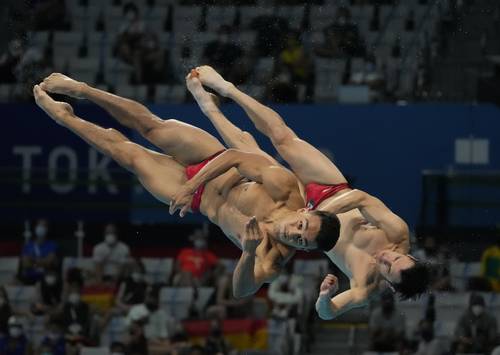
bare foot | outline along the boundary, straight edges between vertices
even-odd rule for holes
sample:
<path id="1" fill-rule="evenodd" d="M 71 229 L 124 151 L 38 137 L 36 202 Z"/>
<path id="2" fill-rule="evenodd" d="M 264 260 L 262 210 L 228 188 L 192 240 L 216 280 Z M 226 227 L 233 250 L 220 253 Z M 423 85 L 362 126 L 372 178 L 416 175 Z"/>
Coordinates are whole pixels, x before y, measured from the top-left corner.
<path id="1" fill-rule="evenodd" d="M 75 116 L 71 105 L 66 103 L 53 100 L 39 85 L 34 85 L 33 91 L 34 97 L 37 105 L 51 117 L 57 123 L 63 125 L 65 119 L 69 116 Z"/>
<path id="2" fill-rule="evenodd" d="M 191 93 L 204 113 L 211 111 L 218 110 L 213 98 L 212 97 L 213 95 L 208 93 L 203 87 L 201 82 L 198 77 L 198 73 L 193 69 L 186 77 L 186 85 L 188 89 Z"/>
<path id="3" fill-rule="evenodd" d="M 223 96 L 227 96 L 230 88 L 233 84 L 227 81 L 216 71 L 212 67 L 204 65 L 206 66 L 201 66 L 196 68 L 197 73 L 200 80 L 203 85 L 209 87 L 214 90 L 218 93 Z"/>
<path id="4" fill-rule="evenodd" d="M 40 88 L 45 91 L 53 93 L 61 94 L 76 98 L 83 98 L 83 91 L 85 83 L 77 81 L 67 76 L 60 73 L 53 73 L 45 78 L 41 84 L 40 83 Z"/>

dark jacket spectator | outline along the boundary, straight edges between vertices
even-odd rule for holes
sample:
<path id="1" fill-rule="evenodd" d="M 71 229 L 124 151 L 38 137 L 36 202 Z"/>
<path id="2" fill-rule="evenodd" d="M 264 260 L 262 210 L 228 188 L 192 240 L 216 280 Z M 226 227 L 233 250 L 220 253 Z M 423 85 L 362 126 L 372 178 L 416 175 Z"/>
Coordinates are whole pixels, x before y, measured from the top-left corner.
<path id="1" fill-rule="evenodd" d="M 463 353 L 489 353 L 493 348 L 497 332 L 497 320 L 489 314 L 485 306 L 484 298 L 478 294 L 471 294 L 469 307 L 460 318 L 455 329 L 455 344 L 456 352 Z"/>
<path id="2" fill-rule="evenodd" d="M 371 350 L 381 352 L 392 352 L 398 350 L 405 338 L 405 320 L 403 315 L 396 310 L 394 298 L 392 292 L 386 292 L 382 294 L 381 301 L 381 306 L 376 308 L 372 313 L 370 317 L 369 328 L 370 334 Z"/>
<path id="3" fill-rule="evenodd" d="M 12 316 L 8 322 L 8 334 L 0 336 L 0 354 L 5 355 L 30 355 L 33 353 L 31 344 L 25 334 L 22 324 L 16 317 Z"/>
<path id="4" fill-rule="evenodd" d="M 208 43 L 204 49 L 203 53 L 206 63 L 210 65 L 220 72 L 222 76 L 233 82 L 238 80 L 243 74 L 241 74 L 241 66 L 243 65 L 240 61 L 244 54 L 244 51 L 241 46 L 231 41 L 231 27 L 224 25 L 218 31 L 218 35 L 217 39 Z"/>
<path id="5" fill-rule="evenodd" d="M 57 273 L 53 270 L 49 270 L 46 274 L 43 279 L 38 282 L 36 286 L 37 288 L 37 299 L 32 306 L 31 310 L 33 314 L 37 315 L 41 315 L 55 311 L 61 302 L 62 294 L 62 281 Z"/>

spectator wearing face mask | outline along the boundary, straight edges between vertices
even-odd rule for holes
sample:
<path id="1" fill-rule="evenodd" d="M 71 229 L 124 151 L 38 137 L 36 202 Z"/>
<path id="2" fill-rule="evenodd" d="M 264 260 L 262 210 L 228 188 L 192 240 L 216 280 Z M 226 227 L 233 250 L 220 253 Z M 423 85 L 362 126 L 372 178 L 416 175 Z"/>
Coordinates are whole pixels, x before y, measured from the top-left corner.
<path id="1" fill-rule="evenodd" d="M 139 261 L 136 261 L 131 267 L 131 273 L 120 282 L 118 292 L 116 296 L 115 303 L 116 306 L 120 312 L 128 312 L 133 305 L 144 303 L 146 296 L 148 285 L 145 280 L 145 272 L 143 264 Z"/>
<path id="2" fill-rule="evenodd" d="M 128 323 L 129 332 L 128 339 L 126 346 L 126 353 L 132 355 L 148 355 L 149 353 L 147 340 L 145 336 L 144 326 L 148 323 L 149 319 L 150 312 L 144 304 L 140 304 L 132 307 L 129 312 L 126 318 L 126 323 Z"/>
<path id="3" fill-rule="evenodd" d="M 29 341 L 24 332 L 23 326 L 20 320 L 17 317 L 13 316 L 8 319 L 8 334 L 0 337 L 0 354 L 5 355 L 29 355 L 33 354 L 31 343 Z"/>
<path id="4" fill-rule="evenodd" d="M 375 308 L 370 316 L 369 327 L 371 347 L 371 351 L 386 352 L 393 352 L 398 350 L 403 342 L 405 337 L 405 317 L 396 309 L 395 304 L 394 295 L 389 291 L 387 291 L 382 294 L 380 307 Z"/>
<path id="5" fill-rule="evenodd" d="M 454 347 L 457 353 L 484 353 L 489 354 L 493 347 L 497 332 L 497 320 L 486 310 L 484 298 L 481 295 L 472 293 L 470 297 L 468 308 L 460 318 L 456 327 L 455 332 Z"/>
<path id="6" fill-rule="evenodd" d="M 34 315 L 38 315 L 51 314 L 55 312 L 61 301 L 62 293 L 62 282 L 57 272 L 53 270 L 48 270 L 45 275 L 43 279 L 38 282 L 36 286 L 37 292 L 37 297 L 36 301 L 32 304 L 31 311 Z"/>
<path id="7" fill-rule="evenodd" d="M 54 269 L 58 266 L 57 249 L 57 244 L 53 241 L 47 239 L 48 231 L 48 222 L 44 219 L 39 219 L 36 224 L 34 231 L 34 238 L 25 244 L 22 252 L 20 278 L 24 284 L 32 285 L 38 281 L 43 279 L 46 270 L 50 269 Z"/>
<path id="8" fill-rule="evenodd" d="M 136 4 L 129 2 L 124 5 L 123 9 L 124 21 L 120 29 L 114 49 L 116 56 L 124 62 L 133 66 L 134 68 L 132 80 L 136 83 L 140 83 L 142 78 L 141 67 L 141 60 L 143 53 L 143 49 L 142 44 L 144 39 L 145 29 L 144 22 L 142 21 L 140 11 Z"/>
<path id="9" fill-rule="evenodd" d="M 89 335 L 90 330 L 91 314 L 89 305 L 81 300 L 81 287 L 77 284 L 68 285 L 67 297 L 65 302 L 62 307 L 62 313 L 61 317 L 65 330 L 67 340 L 74 345 L 74 344 L 85 343 Z"/>
<path id="10" fill-rule="evenodd" d="M 148 342 L 149 354 L 163 354 L 168 353 L 171 349 L 171 345 L 169 339 L 174 333 L 174 332 L 179 326 L 177 321 L 172 317 L 167 314 L 164 310 L 159 307 L 159 301 L 157 293 L 150 292 L 147 297 L 145 305 L 149 313 L 148 322 L 145 324 L 144 331 L 145 336 Z"/>
<path id="11" fill-rule="evenodd" d="M 177 257 L 176 264 L 176 274 L 174 277 L 174 286 L 198 286 L 210 284 L 213 278 L 215 269 L 218 264 L 218 258 L 214 253 L 207 249 L 207 243 L 208 231 L 200 229 L 197 229 L 190 237 L 190 239 L 193 243 L 193 248 L 183 248 Z"/>
<path id="12" fill-rule="evenodd" d="M 417 347 L 417 351 L 414 355 L 440 355 L 446 353 L 447 350 L 445 344 L 434 336 L 434 325 L 431 319 L 424 319 L 420 321 L 418 327 L 418 331 L 419 341 Z"/>
<path id="13" fill-rule="evenodd" d="M 8 296 L 4 287 L 0 287 L 0 335 L 4 335 L 8 334 L 8 322 L 10 318 L 13 314 L 13 311 L 9 301 Z"/>
<path id="14" fill-rule="evenodd" d="M 286 319 L 289 317 L 296 317 L 302 304 L 304 296 L 298 279 L 292 277 L 289 270 L 285 270 L 269 287 L 268 296 L 273 305 L 272 312 L 273 317 L 282 319 Z"/>
<path id="15" fill-rule="evenodd" d="M 93 252 L 93 258 L 96 269 L 96 277 L 98 282 L 107 281 L 112 281 L 117 280 L 122 271 L 123 268 L 129 259 L 130 253 L 129 247 L 124 243 L 118 240 L 116 228 L 113 224 L 108 224 L 105 228 L 104 241 L 95 246 Z"/>
<path id="16" fill-rule="evenodd" d="M 50 322 L 47 326 L 47 332 L 41 341 L 40 355 L 50 354 L 51 355 L 66 355 L 66 343 L 64 335 L 62 328 L 58 323 L 54 322 Z"/>

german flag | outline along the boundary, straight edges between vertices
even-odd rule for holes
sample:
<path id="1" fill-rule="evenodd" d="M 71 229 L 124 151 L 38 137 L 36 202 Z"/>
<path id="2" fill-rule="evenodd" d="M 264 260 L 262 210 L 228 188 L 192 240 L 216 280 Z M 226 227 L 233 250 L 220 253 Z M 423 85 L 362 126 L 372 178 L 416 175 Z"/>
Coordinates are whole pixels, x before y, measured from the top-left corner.
<path id="1" fill-rule="evenodd" d="M 267 350 L 268 338 L 267 319 L 231 319 L 223 321 L 222 328 L 224 338 L 234 349 L 241 350 Z M 201 320 L 199 321 L 186 321 L 183 323 L 186 331 L 189 335 L 190 339 L 193 343 L 203 345 L 207 337 L 210 333 L 210 321 Z"/>

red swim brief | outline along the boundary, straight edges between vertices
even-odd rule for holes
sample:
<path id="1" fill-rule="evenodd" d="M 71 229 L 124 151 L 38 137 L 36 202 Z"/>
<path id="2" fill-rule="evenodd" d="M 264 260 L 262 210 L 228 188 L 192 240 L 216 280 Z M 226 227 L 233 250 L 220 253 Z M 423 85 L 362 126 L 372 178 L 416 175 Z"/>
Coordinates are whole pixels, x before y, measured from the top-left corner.
<path id="1" fill-rule="evenodd" d="M 315 210 L 319 204 L 328 198 L 345 189 L 349 189 L 350 187 L 348 183 L 344 183 L 332 185 L 323 185 L 315 183 L 310 183 L 305 186 L 306 198 L 306 208 L 309 210 Z"/>
<path id="2" fill-rule="evenodd" d="M 197 164 L 191 165 L 185 167 L 185 172 L 187 180 L 191 180 L 200 170 L 212 160 L 225 151 L 226 150 L 221 150 L 203 161 Z M 203 184 L 196 189 L 191 204 L 191 208 L 192 212 L 199 212 L 203 191 L 204 193 L 205 185 Z"/>

